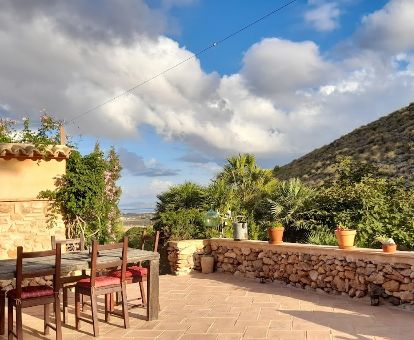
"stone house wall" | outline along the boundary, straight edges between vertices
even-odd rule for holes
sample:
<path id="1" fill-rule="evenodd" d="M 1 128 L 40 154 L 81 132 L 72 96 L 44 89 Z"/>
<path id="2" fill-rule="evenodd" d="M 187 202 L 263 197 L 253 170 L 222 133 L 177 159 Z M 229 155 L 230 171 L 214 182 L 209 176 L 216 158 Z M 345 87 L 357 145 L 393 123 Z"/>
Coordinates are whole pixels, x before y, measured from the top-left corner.
<path id="1" fill-rule="evenodd" d="M 47 214 L 50 203 L 46 200 L 37 199 L 37 195 L 42 190 L 54 189 L 55 178 L 65 173 L 66 161 L 70 153 L 70 148 L 63 145 L 48 146 L 44 151 L 48 159 L 42 159 L 42 153 L 31 145 L 23 144 L 1 143 L 0 148 L 0 259 L 15 258 L 17 246 L 23 246 L 24 251 L 33 251 L 51 249 L 51 236 L 55 234 L 57 238 L 65 239 L 65 227 L 62 220 L 58 219 L 57 224 L 53 229 L 47 226 Z M 10 286 L 11 281 L 0 281 L 0 288 Z M 31 282 L 31 284 L 47 282 L 47 278 L 38 278 L 36 282 Z"/>
<path id="2" fill-rule="evenodd" d="M 12 258 L 16 258 L 16 250 L 17 246 L 23 246 L 25 251 L 46 250 L 51 249 L 51 236 L 55 234 L 58 239 L 65 237 L 63 221 L 59 220 L 56 227 L 52 228 L 47 227 L 47 218 L 46 216 L 49 202 L 44 200 L 34 200 L 30 201 L 27 200 L 23 201 L 14 201 L 8 202 L 4 201 L 0 201 L 0 233 L 1 237 L 0 248 L 0 259 Z"/>
<path id="3" fill-rule="evenodd" d="M 380 291 L 383 297 L 393 297 L 402 302 L 414 302 L 414 252 L 397 252 L 393 254 L 385 254 L 381 250 L 357 248 L 350 250 L 341 250 L 336 247 L 286 243 L 279 245 L 271 245 L 265 242 L 255 241 L 235 241 L 231 239 L 212 239 L 210 240 L 197 240 L 170 242 L 168 248 L 170 266 L 173 273 L 182 274 L 200 270 L 200 256 L 205 255 L 213 255 L 215 259 L 215 267 L 217 271 L 232 274 L 236 276 L 251 278 L 261 278 L 265 280 L 279 280 L 300 288 L 333 294 L 341 294 L 353 297 L 362 297 L 369 294 L 371 290 Z"/>

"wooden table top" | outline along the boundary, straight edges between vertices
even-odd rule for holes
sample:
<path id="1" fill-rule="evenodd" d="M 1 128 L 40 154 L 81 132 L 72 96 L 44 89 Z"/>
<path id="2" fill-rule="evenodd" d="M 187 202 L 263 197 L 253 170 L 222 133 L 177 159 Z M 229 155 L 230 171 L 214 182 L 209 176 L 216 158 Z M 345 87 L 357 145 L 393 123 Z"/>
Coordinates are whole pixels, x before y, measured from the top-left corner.
<path id="1" fill-rule="evenodd" d="M 62 258 L 61 269 L 62 273 L 67 273 L 78 270 L 89 269 L 90 265 L 91 255 L 88 250 L 78 252 L 68 252 L 62 254 Z M 41 272 L 50 270 L 52 275 L 55 262 L 55 256 L 49 256 L 45 257 L 32 259 L 28 258 L 23 260 L 23 274 L 26 270 L 32 272 Z M 154 252 L 131 248 L 128 248 L 128 263 L 133 263 L 150 260 L 159 260 L 159 254 Z M 9 280 L 15 278 L 16 264 L 16 259 L 7 259 L 5 260 L 0 260 L 0 280 Z M 122 249 L 117 249 L 115 250 L 106 250 L 99 253 L 97 261 L 98 264 L 115 262 L 120 260 Z"/>

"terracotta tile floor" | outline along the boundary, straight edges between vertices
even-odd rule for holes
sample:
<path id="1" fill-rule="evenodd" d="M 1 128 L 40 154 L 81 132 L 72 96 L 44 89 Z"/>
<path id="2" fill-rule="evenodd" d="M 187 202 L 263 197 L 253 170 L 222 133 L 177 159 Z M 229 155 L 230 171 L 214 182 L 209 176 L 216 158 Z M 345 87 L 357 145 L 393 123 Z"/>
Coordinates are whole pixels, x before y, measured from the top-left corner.
<path id="1" fill-rule="evenodd" d="M 164 276 L 160 277 L 161 309 L 159 320 L 150 322 L 144 321 L 144 309 L 135 309 L 131 311 L 131 327 L 127 330 L 122 328 L 122 320 L 113 316 L 109 325 L 103 321 L 103 313 L 100 314 L 100 339 L 159 339 L 202 340 L 275 339 L 310 340 L 339 339 L 343 340 L 362 339 L 414 339 L 413 323 L 414 313 L 386 306 L 371 307 L 367 300 L 357 301 L 345 297 L 337 296 L 319 295 L 313 292 L 285 287 L 277 283 L 260 284 L 254 280 L 241 279 L 228 275 L 215 273 L 207 275 L 199 274 L 184 277 Z M 23 319 L 25 332 L 24 339 L 55 339 L 53 330 L 47 338 L 42 335 L 42 310 L 38 308 L 27 309 Z M 68 324 L 63 329 L 63 339 L 92 339 L 92 326 L 82 322 L 81 332 L 75 331 L 73 314 L 71 313 Z M 133 285 L 128 288 L 129 298 L 136 296 L 137 286 Z M 73 299 L 69 311 L 73 313 Z"/>

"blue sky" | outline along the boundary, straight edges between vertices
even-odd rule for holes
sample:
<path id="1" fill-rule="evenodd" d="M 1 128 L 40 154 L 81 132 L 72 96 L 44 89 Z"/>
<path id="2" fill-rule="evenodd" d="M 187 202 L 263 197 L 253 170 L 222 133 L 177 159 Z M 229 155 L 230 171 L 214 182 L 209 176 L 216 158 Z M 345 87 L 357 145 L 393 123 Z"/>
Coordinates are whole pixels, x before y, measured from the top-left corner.
<path id="1" fill-rule="evenodd" d="M 224 163 L 227 156 L 243 152 L 252 152 L 264 168 L 281 165 L 331 141 L 359 126 L 412 102 L 414 86 L 414 2 L 410 0 L 300 0 L 196 58 L 139 88 L 132 93 L 95 110 L 67 125 L 67 129 L 83 153 L 90 152 L 97 139 L 105 150 L 114 145 L 120 155 L 123 167 L 121 208 L 127 211 L 153 209 L 158 194 L 172 185 L 188 181 L 207 184 Z M 283 1 L 212 0 L 102 1 L 85 2 L 81 1 L 25 2 L 6 0 L 0 5 L 0 49 L 2 53 L 0 68 L 0 116 L 18 119 L 28 116 L 37 121 L 42 109 L 66 121 L 149 78 L 287 2 Z"/>

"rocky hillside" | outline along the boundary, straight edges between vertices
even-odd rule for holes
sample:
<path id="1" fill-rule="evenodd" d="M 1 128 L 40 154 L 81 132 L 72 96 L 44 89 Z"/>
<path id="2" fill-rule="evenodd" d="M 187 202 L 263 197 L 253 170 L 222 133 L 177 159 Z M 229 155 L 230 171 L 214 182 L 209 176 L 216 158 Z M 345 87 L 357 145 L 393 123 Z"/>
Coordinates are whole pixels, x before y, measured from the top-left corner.
<path id="1" fill-rule="evenodd" d="M 280 168 L 275 171 L 277 178 L 286 179 L 293 177 L 297 177 L 310 184 L 316 185 L 322 183 L 328 178 L 333 176 L 333 166 L 337 156 L 351 156 L 353 159 L 374 164 L 378 166 L 382 172 L 390 176 L 400 176 L 414 181 L 414 102 L 410 105 L 377 120 L 367 125 L 361 127 L 327 145 L 315 150 L 296 160 Z"/>

